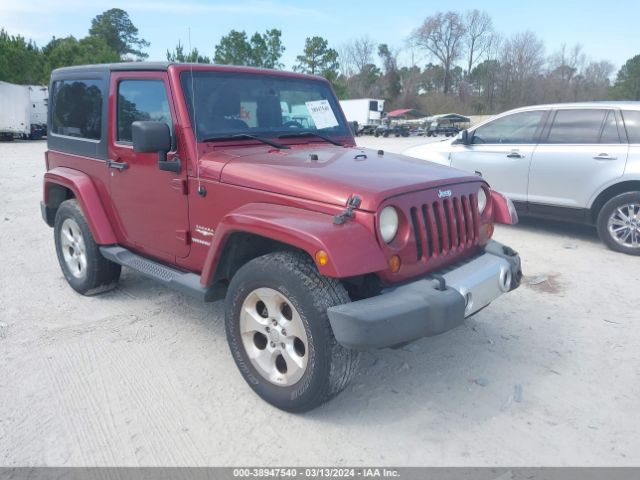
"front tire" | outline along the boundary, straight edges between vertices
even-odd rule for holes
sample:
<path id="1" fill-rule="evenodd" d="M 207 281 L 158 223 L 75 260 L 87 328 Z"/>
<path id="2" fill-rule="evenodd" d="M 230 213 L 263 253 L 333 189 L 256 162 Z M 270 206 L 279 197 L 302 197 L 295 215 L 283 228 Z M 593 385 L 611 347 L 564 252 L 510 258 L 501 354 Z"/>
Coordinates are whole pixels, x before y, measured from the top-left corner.
<path id="1" fill-rule="evenodd" d="M 58 260 L 65 279 L 74 290 L 84 295 L 92 295 L 113 289 L 117 283 L 121 272 L 121 266 L 103 257 L 92 235 L 85 218 L 75 199 L 63 201 L 56 213 L 54 228 L 55 243 Z"/>
<path id="2" fill-rule="evenodd" d="M 598 216 L 597 223 L 598 234 L 603 242 L 612 250 L 633 255 L 640 255 L 640 192 L 627 192 L 614 197 L 607 202 L 601 209 Z"/>
<path id="3" fill-rule="evenodd" d="M 358 352 L 341 347 L 333 335 L 326 311 L 329 307 L 350 302 L 346 289 L 336 280 L 321 276 L 310 258 L 298 252 L 277 252 L 258 257 L 241 267 L 231 280 L 226 299 L 225 323 L 227 338 L 233 357 L 246 382 L 263 399 L 276 407 L 289 412 L 302 412 L 310 410 L 329 400 L 345 388 L 355 373 L 359 358 Z"/>

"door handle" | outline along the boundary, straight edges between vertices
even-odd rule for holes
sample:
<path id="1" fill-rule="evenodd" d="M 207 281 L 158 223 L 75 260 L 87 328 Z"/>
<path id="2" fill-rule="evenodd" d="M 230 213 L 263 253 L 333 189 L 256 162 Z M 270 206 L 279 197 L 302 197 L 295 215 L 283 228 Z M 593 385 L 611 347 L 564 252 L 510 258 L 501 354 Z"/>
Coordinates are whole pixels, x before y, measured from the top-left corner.
<path id="1" fill-rule="evenodd" d="M 509 158 L 524 158 L 524 155 L 523 155 L 517 151 L 513 151 L 506 155 L 508 159 Z"/>
<path id="2" fill-rule="evenodd" d="M 606 153 L 601 153 L 593 157 L 594 159 L 599 160 L 615 160 L 618 158 L 610 155 Z"/>
<path id="3" fill-rule="evenodd" d="M 125 170 L 129 167 L 128 163 L 124 162 L 120 162 L 112 160 L 107 160 L 107 164 L 108 168 L 114 168 L 120 170 Z"/>

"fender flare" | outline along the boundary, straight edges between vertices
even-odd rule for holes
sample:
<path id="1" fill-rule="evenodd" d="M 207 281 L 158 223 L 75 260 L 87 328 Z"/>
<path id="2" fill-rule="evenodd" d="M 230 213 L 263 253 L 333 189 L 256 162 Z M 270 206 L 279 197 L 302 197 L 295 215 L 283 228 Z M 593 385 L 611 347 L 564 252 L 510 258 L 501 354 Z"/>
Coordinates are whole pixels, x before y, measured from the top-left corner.
<path id="1" fill-rule="evenodd" d="M 333 216 L 283 205 L 251 203 L 243 206 L 225 216 L 217 227 L 213 241 L 208 251 L 201 277 L 201 285 L 208 286 L 212 282 L 226 242 L 231 234 L 238 232 L 250 233 L 284 243 L 300 249 L 308 253 L 312 259 L 318 250 L 325 250 L 330 258 L 326 266 L 317 265 L 319 272 L 324 276 L 342 278 L 380 271 L 388 268 L 386 259 L 378 245 L 375 236 L 364 226 L 353 219 L 339 225 L 333 224 Z"/>
<path id="2" fill-rule="evenodd" d="M 586 208 L 592 209 L 596 204 L 601 197 L 604 192 L 615 188 L 620 185 L 629 183 L 633 183 L 635 184 L 640 183 L 640 173 L 635 173 L 631 174 L 628 174 L 609 181 L 598 188 L 591 196 L 588 201 Z"/>
<path id="3" fill-rule="evenodd" d="M 50 189 L 52 185 L 60 185 L 67 188 L 72 191 L 84 214 L 92 234 L 97 244 L 102 245 L 116 244 L 117 240 L 103 206 L 94 183 L 88 175 L 79 171 L 65 167 L 56 167 L 46 172 L 44 176 L 44 204 L 48 206 L 49 200 Z"/>

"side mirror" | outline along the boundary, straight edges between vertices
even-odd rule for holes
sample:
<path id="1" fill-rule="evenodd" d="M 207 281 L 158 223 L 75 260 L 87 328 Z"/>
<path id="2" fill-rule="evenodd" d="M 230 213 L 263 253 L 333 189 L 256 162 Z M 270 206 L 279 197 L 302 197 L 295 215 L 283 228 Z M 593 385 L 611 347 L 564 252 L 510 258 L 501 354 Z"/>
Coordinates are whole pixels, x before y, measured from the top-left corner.
<path id="1" fill-rule="evenodd" d="M 171 171 L 177 173 L 181 172 L 181 161 L 177 158 L 171 161 L 167 161 L 167 152 L 171 150 L 171 135 L 169 127 L 166 123 L 154 121 L 137 121 L 132 123 L 132 138 L 134 151 L 144 153 L 158 153 L 158 166 L 160 170 Z"/>
<path id="2" fill-rule="evenodd" d="M 465 129 L 458 133 L 456 140 L 456 143 L 459 143 L 465 145 L 470 145 L 472 140 L 472 135 L 470 135 L 467 129 Z"/>

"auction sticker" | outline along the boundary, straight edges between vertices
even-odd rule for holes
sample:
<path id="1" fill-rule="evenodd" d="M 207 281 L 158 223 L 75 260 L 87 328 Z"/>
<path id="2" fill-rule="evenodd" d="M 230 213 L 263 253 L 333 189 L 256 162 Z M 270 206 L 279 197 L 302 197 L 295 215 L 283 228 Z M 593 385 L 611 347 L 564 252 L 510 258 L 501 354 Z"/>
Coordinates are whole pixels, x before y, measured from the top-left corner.
<path id="1" fill-rule="evenodd" d="M 329 103 L 326 99 L 321 100 L 304 102 L 312 118 L 317 129 L 321 129 L 334 127 L 338 125 L 338 122 Z"/>

